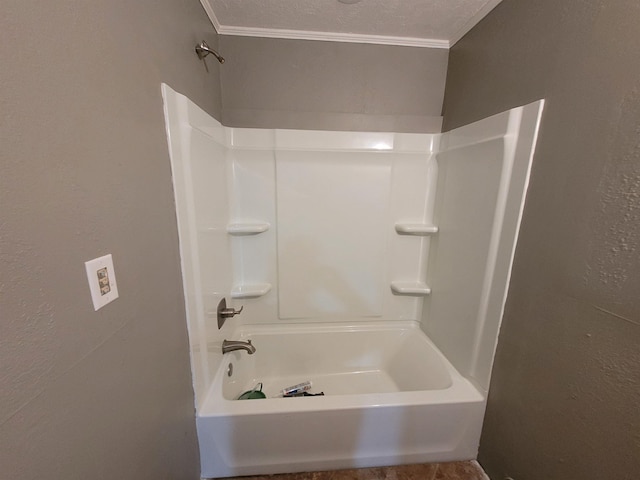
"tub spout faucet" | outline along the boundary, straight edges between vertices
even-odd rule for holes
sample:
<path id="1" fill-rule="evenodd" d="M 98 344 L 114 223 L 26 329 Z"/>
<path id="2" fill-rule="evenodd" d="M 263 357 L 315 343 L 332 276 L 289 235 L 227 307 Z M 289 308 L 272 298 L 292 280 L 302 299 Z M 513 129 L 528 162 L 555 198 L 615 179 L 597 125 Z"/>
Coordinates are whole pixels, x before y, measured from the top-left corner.
<path id="1" fill-rule="evenodd" d="M 224 339 L 222 346 L 222 352 L 223 354 L 234 351 L 240 350 L 244 350 L 251 354 L 255 353 L 256 349 L 252 344 L 250 339 L 246 342 L 242 341 L 231 341 Z"/>

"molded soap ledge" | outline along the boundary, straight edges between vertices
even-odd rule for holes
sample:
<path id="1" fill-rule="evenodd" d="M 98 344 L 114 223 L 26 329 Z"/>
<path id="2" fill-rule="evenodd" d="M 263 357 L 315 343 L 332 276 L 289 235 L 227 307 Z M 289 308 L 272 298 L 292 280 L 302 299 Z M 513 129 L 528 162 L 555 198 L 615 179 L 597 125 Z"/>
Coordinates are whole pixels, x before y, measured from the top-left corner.
<path id="1" fill-rule="evenodd" d="M 232 290 L 230 294 L 231 298 L 254 298 L 266 295 L 271 289 L 271 284 L 267 283 L 261 283 L 259 284 L 251 284 L 235 285 Z"/>
<path id="2" fill-rule="evenodd" d="M 232 223 L 227 226 L 227 232 L 231 235 L 237 236 L 250 235 L 254 235 L 265 232 L 269 229 L 270 225 L 267 223 Z"/>
<path id="3" fill-rule="evenodd" d="M 398 234 L 405 235 L 420 235 L 422 236 L 434 234 L 438 232 L 438 227 L 434 225 L 430 224 L 422 223 L 395 223 L 395 229 Z"/>
<path id="4" fill-rule="evenodd" d="M 393 293 L 399 295 L 426 296 L 430 294 L 432 290 L 425 283 L 421 282 L 399 282 L 391 282 L 391 288 Z"/>

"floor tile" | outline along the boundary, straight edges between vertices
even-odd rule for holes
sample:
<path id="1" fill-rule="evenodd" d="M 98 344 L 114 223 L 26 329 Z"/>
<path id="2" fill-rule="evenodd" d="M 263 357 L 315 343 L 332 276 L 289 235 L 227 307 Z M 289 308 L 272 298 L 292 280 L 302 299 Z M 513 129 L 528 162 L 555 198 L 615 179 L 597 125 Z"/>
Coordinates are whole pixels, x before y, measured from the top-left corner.
<path id="1" fill-rule="evenodd" d="M 434 480 L 488 480 L 487 476 L 477 462 L 453 462 L 451 463 L 445 463 L 439 464 Z"/>
<path id="2" fill-rule="evenodd" d="M 457 462 L 437 464 L 424 464 L 369 468 L 287 474 L 229 478 L 228 480 L 489 480 L 476 462 L 467 461 L 465 462 Z"/>

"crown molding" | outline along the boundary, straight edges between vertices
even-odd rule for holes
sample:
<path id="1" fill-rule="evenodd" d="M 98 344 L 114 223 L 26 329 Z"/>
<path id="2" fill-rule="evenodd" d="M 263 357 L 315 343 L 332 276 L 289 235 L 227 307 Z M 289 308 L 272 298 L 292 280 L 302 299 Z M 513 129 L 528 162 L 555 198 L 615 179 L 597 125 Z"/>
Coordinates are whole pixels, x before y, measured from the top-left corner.
<path id="1" fill-rule="evenodd" d="M 476 25 L 498 5 L 503 0 L 491 0 L 483 6 L 475 15 L 468 20 L 460 30 L 454 34 L 449 43 L 451 47 L 457 43 L 461 39 Z"/>
<path id="2" fill-rule="evenodd" d="M 202 5 L 218 34 L 223 35 L 291 39 L 336 42 L 376 44 L 430 48 L 448 49 L 452 44 L 448 40 L 390 36 L 327 32 L 323 32 L 277 29 L 231 26 L 221 25 L 210 4 L 207 0 L 201 0 Z"/>
<path id="3" fill-rule="evenodd" d="M 346 33 L 306 31 L 247 27 L 225 26 L 221 25 L 217 30 L 219 34 L 224 35 L 292 39 L 334 42 L 374 44 L 446 49 L 450 48 L 450 44 L 448 40 L 373 35 L 369 35 Z"/>
<path id="4" fill-rule="evenodd" d="M 213 25 L 213 26 L 217 33 L 220 33 L 221 25 L 210 4 L 208 0 L 200 0 L 200 2 Z"/>

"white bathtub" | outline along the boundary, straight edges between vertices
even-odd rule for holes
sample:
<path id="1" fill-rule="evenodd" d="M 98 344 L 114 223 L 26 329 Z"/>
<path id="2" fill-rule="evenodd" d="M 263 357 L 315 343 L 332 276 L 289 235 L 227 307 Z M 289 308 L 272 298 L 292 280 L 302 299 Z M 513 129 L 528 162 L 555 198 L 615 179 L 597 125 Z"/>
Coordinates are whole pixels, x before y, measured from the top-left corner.
<path id="1" fill-rule="evenodd" d="M 473 385 L 459 374 L 413 321 L 363 324 L 349 327 L 334 325 L 246 326 L 238 329 L 232 339 L 251 340 L 258 351 L 252 356 L 241 350 L 226 354 L 197 418 L 203 478 L 377 466 L 410 463 L 475 459 L 485 406 L 485 398 Z M 326 396 L 294 398 L 274 398 L 280 389 L 307 380 L 313 381 L 312 393 L 324 392 Z M 254 387 L 261 381 L 268 399 L 252 400 L 235 400 L 241 393 Z M 232 377 L 227 375 L 230 362 L 234 365 Z M 221 345 L 214 345 L 212 355 L 218 354 Z"/>

